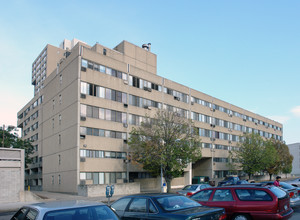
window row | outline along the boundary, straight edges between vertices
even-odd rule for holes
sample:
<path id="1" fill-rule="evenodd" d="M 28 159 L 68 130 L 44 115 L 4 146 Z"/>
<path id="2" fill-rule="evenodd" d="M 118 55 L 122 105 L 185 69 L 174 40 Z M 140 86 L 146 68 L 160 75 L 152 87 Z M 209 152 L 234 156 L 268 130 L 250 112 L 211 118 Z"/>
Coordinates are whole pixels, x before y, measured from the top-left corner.
<path id="1" fill-rule="evenodd" d="M 117 180 L 120 179 L 126 179 L 127 177 L 126 172 L 88 172 L 80 172 L 80 180 L 92 180 L 93 182 L 93 184 L 112 184 L 117 183 Z"/>
<path id="2" fill-rule="evenodd" d="M 188 118 L 188 111 L 184 109 L 182 109 L 178 107 L 173 106 L 165 104 L 163 104 L 163 109 L 168 111 L 176 113 L 181 117 Z"/>
<path id="3" fill-rule="evenodd" d="M 277 130 L 281 131 L 281 128 L 262 121 L 246 115 L 239 113 L 212 103 L 200 99 L 192 96 L 191 98 L 191 102 L 194 103 L 200 104 L 208 107 L 212 109 L 210 110 L 218 110 L 222 112 L 226 113 L 231 116 L 233 115 L 237 117 L 241 118 L 245 121 L 247 120 L 255 123 L 256 124 L 264 125 L 264 126 L 272 128 L 275 130 Z"/>
<path id="4" fill-rule="evenodd" d="M 81 82 L 81 94 L 84 94 L 98 97 L 103 98 L 114 101 L 125 103 L 127 103 L 127 94 L 119 91 L 102 87 L 97 85 L 91 84 L 85 82 Z"/>
<path id="5" fill-rule="evenodd" d="M 81 61 L 81 67 L 86 68 L 88 68 L 99 72 L 104 73 L 111 76 L 125 80 L 127 80 L 127 74 L 117 70 L 107 67 L 103 65 L 99 64 L 83 59 Z"/>
<path id="6" fill-rule="evenodd" d="M 162 106 L 163 105 L 159 102 L 158 102 L 151 100 L 147 99 L 132 95 L 129 95 L 129 104 L 134 106 L 147 108 L 150 107 L 161 108 Z"/>
<path id="7" fill-rule="evenodd" d="M 94 150 L 90 150 L 80 149 L 80 157 L 95 158 L 110 158 L 125 159 L 127 158 L 126 153 L 127 152 L 120 152 L 108 151 Z"/>
<path id="8" fill-rule="evenodd" d="M 162 86 L 159 85 L 139 78 L 131 75 L 129 75 L 129 85 L 137 88 L 144 89 L 148 91 L 151 91 L 152 89 L 158 91 L 162 91 Z"/>
<path id="9" fill-rule="evenodd" d="M 193 129 L 193 133 L 200 136 L 205 137 L 213 138 L 218 139 L 232 141 L 239 142 L 239 136 L 226 133 L 216 131 L 200 128 L 194 127 Z"/>
<path id="10" fill-rule="evenodd" d="M 85 135 L 89 135 L 96 136 L 112 138 L 127 140 L 127 133 L 115 131 L 101 129 L 95 128 L 84 127 L 80 127 L 80 132 L 81 138 L 84 138 Z"/>
<path id="11" fill-rule="evenodd" d="M 30 112 L 29 111 L 33 109 L 39 105 L 43 103 L 44 97 L 45 96 L 41 96 L 32 104 L 22 113 L 18 116 L 18 119 L 22 119 L 23 117 L 28 116 L 26 115 Z"/>
<path id="12" fill-rule="evenodd" d="M 174 100 L 175 99 L 179 101 L 186 102 L 184 103 L 189 103 L 188 96 L 188 95 L 174 90 L 166 87 L 164 87 L 163 90 L 164 93 L 174 96 Z"/>
<path id="13" fill-rule="evenodd" d="M 228 163 L 228 158 L 222 158 L 214 157 L 213 160 L 213 162 L 217 162 Z"/>
<path id="14" fill-rule="evenodd" d="M 81 116 L 86 117 L 94 118 L 99 119 L 107 120 L 112 121 L 123 123 L 127 123 L 127 118 L 126 113 L 108 109 L 100 108 L 98 107 L 81 104 Z"/>

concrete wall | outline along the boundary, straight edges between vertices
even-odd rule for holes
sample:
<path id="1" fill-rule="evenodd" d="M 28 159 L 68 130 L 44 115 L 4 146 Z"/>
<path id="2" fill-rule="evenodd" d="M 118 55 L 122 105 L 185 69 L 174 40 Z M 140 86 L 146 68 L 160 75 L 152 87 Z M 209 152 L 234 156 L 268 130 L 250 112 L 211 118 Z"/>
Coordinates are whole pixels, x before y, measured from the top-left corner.
<path id="1" fill-rule="evenodd" d="M 104 185 L 79 185 L 78 188 L 78 195 L 81 196 L 93 197 L 102 196 L 106 196 L 106 185 L 102 184 Z M 114 183 L 115 188 L 114 189 L 114 195 L 134 194 L 140 193 L 140 183 L 136 182 L 133 183 L 115 184 Z"/>
<path id="2" fill-rule="evenodd" d="M 300 175 L 300 155 L 299 157 L 300 153 L 300 143 L 293 143 L 295 144 L 290 144 L 288 145 L 290 153 L 291 154 L 292 154 L 294 158 L 292 164 L 292 170 L 291 174 L 296 175 Z"/>
<path id="3" fill-rule="evenodd" d="M 138 179 L 134 179 L 134 181 L 140 183 L 141 191 L 160 191 L 161 189 L 161 181 L 160 177 L 155 178 Z M 186 178 L 184 177 L 177 177 L 179 178 L 174 178 L 171 183 L 171 188 L 175 188 L 173 189 L 180 188 L 184 188 L 182 187 L 188 184 L 185 181 Z M 165 180 L 162 181 L 165 183 Z"/>
<path id="4" fill-rule="evenodd" d="M 20 149 L 0 148 L 0 202 L 19 202 L 21 193 L 24 191 L 24 150 Z"/>

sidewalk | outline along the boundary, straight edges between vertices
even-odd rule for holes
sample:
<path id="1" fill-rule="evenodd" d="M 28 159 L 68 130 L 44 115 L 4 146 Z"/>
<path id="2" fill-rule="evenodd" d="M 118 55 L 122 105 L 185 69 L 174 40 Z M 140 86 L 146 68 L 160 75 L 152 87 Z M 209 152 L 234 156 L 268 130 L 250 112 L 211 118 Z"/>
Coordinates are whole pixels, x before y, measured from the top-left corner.
<path id="1" fill-rule="evenodd" d="M 69 200 L 82 200 L 97 201 L 107 203 L 108 199 L 104 196 L 98 197 L 87 197 L 75 195 L 64 193 L 59 193 L 43 191 L 30 191 L 33 193 L 39 198 L 31 201 L 24 202 L 4 203 L 0 203 L 0 213 L 7 212 L 17 211 L 22 206 L 36 203 L 52 201 Z M 117 196 L 112 196 L 110 199 L 111 202 L 116 200 L 122 197 L 124 195 L 119 195 Z"/>

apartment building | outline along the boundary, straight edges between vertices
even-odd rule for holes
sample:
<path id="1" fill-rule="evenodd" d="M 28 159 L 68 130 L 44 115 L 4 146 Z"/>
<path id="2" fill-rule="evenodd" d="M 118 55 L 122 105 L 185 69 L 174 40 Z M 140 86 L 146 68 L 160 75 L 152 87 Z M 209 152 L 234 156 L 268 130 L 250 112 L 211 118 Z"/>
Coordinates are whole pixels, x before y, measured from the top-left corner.
<path id="1" fill-rule="evenodd" d="M 157 56 L 151 52 L 151 44 L 145 44 L 140 47 L 125 41 L 111 49 L 97 43 L 92 46 L 80 41 L 72 42 L 65 39 L 60 48 L 48 45 L 33 64 L 33 82 L 35 94 L 33 99 L 22 109 L 18 113 L 18 125 L 23 131 L 23 138 L 32 140 L 36 148 L 36 163 L 26 171 L 26 184 L 36 184 L 45 190 L 67 192 L 77 192 L 78 185 L 101 184 L 107 184 L 132 181 L 138 179 L 151 177 L 148 173 L 131 163 L 127 156 L 130 149 L 127 143 L 128 136 L 133 126 L 139 126 L 145 115 L 154 116 L 158 109 L 164 109 L 178 113 L 180 116 L 192 119 L 202 141 L 202 159 L 193 164 L 185 170 L 182 185 L 188 184 L 193 176 L 209 176 L 213 178 L 220 178 L 228 174 L 228 150 L 235 148 L 239 140 L 239 136 L 248 132 L 258 133 L 265 138 L 273 137 L 278 140 L 282 140 L 282 124 L 251 112 L 160 76 L 157 73 Z M 53 61 L 42 77 L 42 68 L 38 74 L 40 56 L 44 63 L 44 59 Z M 45 50 L 48 58 L 42 58 Z M 54 52 L 50 54 L 49 47 L 53 48 Z"/>

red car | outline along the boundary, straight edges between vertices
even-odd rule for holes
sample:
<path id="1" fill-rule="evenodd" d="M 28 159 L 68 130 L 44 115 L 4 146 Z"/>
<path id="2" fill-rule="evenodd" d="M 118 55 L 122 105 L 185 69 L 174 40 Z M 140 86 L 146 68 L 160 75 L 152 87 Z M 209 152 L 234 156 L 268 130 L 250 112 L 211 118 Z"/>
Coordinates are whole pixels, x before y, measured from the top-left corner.
<path id="1" fill-rule="evenodd" d="M 284 191 L 277 187 L 273 186 L 262 186 L 252 185 L 238 185 L 222 187 L 207 188 L 200 191 L 190 197 L 205 206 L 218 207 L 224 208 L 229 220 L 248 220 L 253 219 L 257 220 L 262 219 L 264 220 L 269 219 L 288 219 L 292 216 L 293 210 L 290 205 L 289 195 Z"/>

